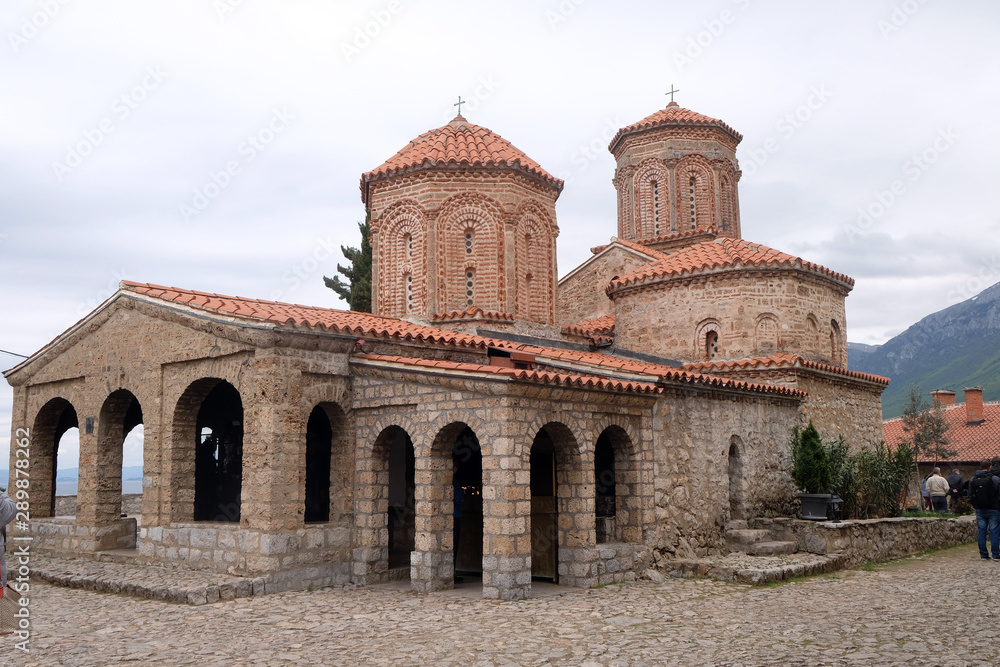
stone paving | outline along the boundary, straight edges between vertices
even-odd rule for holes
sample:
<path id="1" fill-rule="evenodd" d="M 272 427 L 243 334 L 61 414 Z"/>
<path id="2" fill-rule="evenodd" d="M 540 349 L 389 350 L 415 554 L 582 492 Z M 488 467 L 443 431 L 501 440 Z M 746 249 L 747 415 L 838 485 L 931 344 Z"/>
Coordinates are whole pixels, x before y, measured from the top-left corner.
<path id="1" fill-rule="evenodd" d="M 974 543 L 870 568 L 830 573 L 768 586 L 752 586 L 709 579 L 666 579 L 585 590 L 535 584 L 535 598 L 518 602 L 483 601 L 474 579 L 453 591 L 420 595 L 400 584 L 352 589 L 329 589 L 242 598 L 197 607 L 36 584 L 32 589 L 33 635 L 28 656 L 10 649 L 11 638 L 0 638 L 0 663 L 16 665 L 313 665 L 674 665 L 963 665 L 1000 663 L 998 588 L 1000 563 L 980 560 Z"/>

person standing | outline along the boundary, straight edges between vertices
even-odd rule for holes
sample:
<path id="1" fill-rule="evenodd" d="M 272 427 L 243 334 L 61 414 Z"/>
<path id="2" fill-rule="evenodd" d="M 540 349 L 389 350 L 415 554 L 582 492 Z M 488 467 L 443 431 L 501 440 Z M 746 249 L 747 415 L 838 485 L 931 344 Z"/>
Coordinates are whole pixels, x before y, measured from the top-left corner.
<path id="1" fill-rule="evenodd" d="M 989 539 L 993 560 L 1000 560 L 1000 509 L 998 509 L 998 499 L 1000 499 L 1000 478 L 991 471 L 991 461 L 987 459 L 982 461 L 980 468 L 969 481 L 969 500 L 976 512 L 978 532 L 977 538 L 981 559 L 990 560 L 990 553 L 987 549 L 987 536 Z"/>
<path id="2" fill-rule="evenodd" d="M 941 476 L 939 467 L 935 467 L 932 474 L 928 479 L 926 485 L 927 491 L 931 499 L 932 506 L 934 511 L 943 512 L 947 512 L 947 498 L 951 488 L 947 480 Z"/>
<path id="3" fill-rule="evenodd" d="M 961 474 L 958 469 L 953 469 L 953 473 L 946 478 L 950 486 L 949 499 L 949 503 L 952 511 L 954 511 L 957 501 L 960 496 L 961 491 L 964 481 Z"/>
<path id="4" fill-rule="evenodd" d="M 7 571 L 5 555 L 5 548 L 6 528 L 7 524 L 13 521 L 16 515 L 16 505 L 14 500 L 10 498 L 4 490 L 0 490 L 0 587 L 5 586 L 7 582 Z"/>

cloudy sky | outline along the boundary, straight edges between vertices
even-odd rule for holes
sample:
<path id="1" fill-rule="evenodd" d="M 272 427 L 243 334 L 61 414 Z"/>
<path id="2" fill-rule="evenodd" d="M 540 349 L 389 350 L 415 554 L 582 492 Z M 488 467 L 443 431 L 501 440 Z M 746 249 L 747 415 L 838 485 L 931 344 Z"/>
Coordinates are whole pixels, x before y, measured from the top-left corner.
<path id="1" fill-rule="evenodd" d="M 364 217 L 358 186 L 360 174 L 377 166 L 417 135 L 450 120 L 459 94 L 467 101 L 464 116 L 499 133 L 567 183 L 558 205 L 560 274 L 565 274 L 617 231 L 612 160 L 606 146 L 616 130 L 663 108 L 674 85 L 679 105 L 723 120 L 745 135 L 738 153 L 743 173 L 739 186 L 744 236 L 852 275 L 858 284 L 847 301 L 850 341 L 880 344 L 929 313 L 970 297 L 1000 279 L 1000 218 L 996 205 L 1000 51 L 1000 6 L 993 0 L 849 0 L 833 3 L 752 0 L 672 1 L 526 0 L 517 2 L 253 0 L 4 0 L 0 16 L 0 350 L 30 355 L 112 294 L 121 278 L 241 296 L 343 307 L 321 278 L 335 273 L 341 244 L 357 245 L 357 222 Z M 5 462 L 11 423 L 11 388 L 0 382 L 0 456 Z M 61 450 L 60 467 L 75 467 L 75 451 Z M 126 454 L 126 466 L 142 463 L 135 448 Z M 19 358 L 0 353 L 3 369 Z"/>

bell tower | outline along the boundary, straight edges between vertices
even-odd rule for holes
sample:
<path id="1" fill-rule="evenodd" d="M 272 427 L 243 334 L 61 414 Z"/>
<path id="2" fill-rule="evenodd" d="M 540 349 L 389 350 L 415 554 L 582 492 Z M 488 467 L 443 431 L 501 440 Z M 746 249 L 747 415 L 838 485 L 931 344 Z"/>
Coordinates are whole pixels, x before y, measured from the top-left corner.
<path id="1" fill-rule="evenodd" d="M 741 238 L 737 183 L 741 174 L 735 153 L 742 136 L 722 121 L 682 108 L 672 100 L 666 108 L 620 130 L 608 146 L 617 163 L 614 180 L 618 201 L 618 236 L 667 252 L 718 237 Z"/>

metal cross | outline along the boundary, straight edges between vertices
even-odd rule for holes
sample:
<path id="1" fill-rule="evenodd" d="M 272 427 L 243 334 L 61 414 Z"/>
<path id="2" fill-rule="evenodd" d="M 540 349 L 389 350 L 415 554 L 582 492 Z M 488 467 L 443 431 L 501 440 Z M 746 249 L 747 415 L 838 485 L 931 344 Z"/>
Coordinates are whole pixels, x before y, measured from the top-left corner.
<path id="1" fill-rule="evenodd" d="M 458 102 L 452 106 L 458 106 L 458 115 L 461 115 L 461 106 L 462 104 L 466 104 L 468 102 L 463 101 L 461 97 L 460 95 L 458 98 Z"/>
<path id="2" fill-rule="evenodd" d="M 667 94 L 671 96 L 671 102 L 675 102 L 673 97 L 676 92 L 680 92 L 679 89 L 674 89 L 673 83 L 671 86 L 671 90 L 666 93 Z"/>

